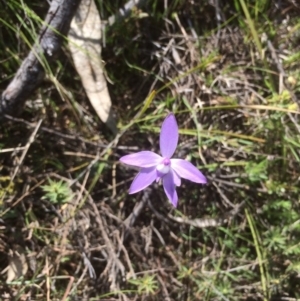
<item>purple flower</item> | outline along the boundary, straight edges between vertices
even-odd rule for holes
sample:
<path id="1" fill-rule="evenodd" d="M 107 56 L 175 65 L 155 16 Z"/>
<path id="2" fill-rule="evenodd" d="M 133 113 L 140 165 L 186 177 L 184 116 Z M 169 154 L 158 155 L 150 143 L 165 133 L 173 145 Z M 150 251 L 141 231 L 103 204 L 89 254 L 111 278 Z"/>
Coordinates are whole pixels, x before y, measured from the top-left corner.
<path id="1" fill-rule="evenodd" d="M 181 186 L 181 178 L 187 179 L 194 182 L 204 184 L 208 182 L 205 177 L 194 165 L 187 161 L 182 159 L 171 159 L 177 147 L 179 135 L 178 132 L 178 126 L 174 114 L 169 114 L 163 122 L 160 134 L 160 149 L 162 156 L 150 151 L 144 151 L 124 156 L 120 158 L 121 162 L 132 166 L 141 167 L 140 171 L 135 178 L 132 183 L 129 190 L 130 194 L 136 193 L 146 188 L 156 180 L 157 182 L 162 179 L 164 189 L 167 196 L 175 208 L 178 202 L 178 198 L 176 190 L 176 186 Z"/>

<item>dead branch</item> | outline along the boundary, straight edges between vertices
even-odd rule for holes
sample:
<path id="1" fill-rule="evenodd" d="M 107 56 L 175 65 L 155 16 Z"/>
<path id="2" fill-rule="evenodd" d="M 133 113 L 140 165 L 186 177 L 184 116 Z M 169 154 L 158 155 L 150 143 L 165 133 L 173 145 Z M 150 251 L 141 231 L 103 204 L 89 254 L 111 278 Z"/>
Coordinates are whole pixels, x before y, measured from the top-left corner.
<path id="1" fill-rule="evenodd" d="M 5 114 L 16 115 L 21 113 L 26 100 L 41 83 L 45 74 L 44 65 L 52 61 L 54 61 L 61 47 L 64 38 L 68 33 L 71 21 L 79 5 L 81 0 L 52 0 L 51 4 L 46 17 L 37 42 L 21 65 L 15 76 L 1 96 L 0 101 L 0 119 Z"/>

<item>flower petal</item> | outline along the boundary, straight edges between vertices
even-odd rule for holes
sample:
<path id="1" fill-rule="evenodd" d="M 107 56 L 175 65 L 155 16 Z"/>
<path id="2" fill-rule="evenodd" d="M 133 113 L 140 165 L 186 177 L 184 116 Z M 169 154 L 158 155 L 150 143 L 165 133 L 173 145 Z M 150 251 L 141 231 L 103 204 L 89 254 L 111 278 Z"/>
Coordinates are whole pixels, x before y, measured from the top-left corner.
<path id="1" fill-rule="evenodd" d="M 153 152 L 149 151 L 142 151 L 140 152 L 123 156 L 119 160 L 123 163 L 134 166 L 141 167 L 151 167 L 155 166 L 160 163 L 163 159 L 161 156 Z"/>
<path id="2" fill-rule="evenodd" d="M 133 181 L 131 185 L 129 190 L 129 194 L 133 194 L 138 192 L 149 186 L 149 185 L 153 183 L 157 176 L 157 174 L 156 167 L 151 167 L 147 168 L 142 168 Z"/>
<path id="3" fill-rule="evenodd" d="M 160 135 L 160 149 L 162 156 L 167 158 L 171 158 L 175 151 L 178 143 L 178 138 L 179 136 L 178 131 L 178 127 L 174 114 L 169 114 L 165 119 L 162 125 Z"/>
<path id="4" fill-rule="evenodd" d="M 170 172 L 164 176 L 163 179 L 163 184 L 164 190 L 168 198 L 174 207 L 177 207 L 178 199 L 177 192 L 176 192 L 174 180 L 172 171 Z"/>
<path id="5" fill-rule="evenodd" d="M 184 178 L 194 182 L 199 183 L 206 184 L 207 180 L 205 176 L 191 163 L 185 160 L 179 159 L 171 159 L 171 168 L 182 178 Z"/>
<path id="6" fill-rule="evenodd" d="M 172 170 L 172 167 L 171 169 L 172 174 L 173 172 L 173 176 L 174 182 L 176 186 L 180 186 L 181 184 L 181 179 L 179 175 L 174 171 L 176 170 Z"/>

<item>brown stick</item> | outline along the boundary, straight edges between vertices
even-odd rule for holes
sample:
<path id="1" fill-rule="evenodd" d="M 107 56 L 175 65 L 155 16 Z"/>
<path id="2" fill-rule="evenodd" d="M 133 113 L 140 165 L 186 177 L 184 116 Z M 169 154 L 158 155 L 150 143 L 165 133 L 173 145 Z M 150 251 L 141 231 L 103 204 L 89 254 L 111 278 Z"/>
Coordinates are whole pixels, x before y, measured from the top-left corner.
<path id="1" fill-rule="evenodd" d="M 40 84 L 44 78 L 45 72 L 42 61 L 49 63 L 55 59 L 60 49 L 63 42 L 63 36 L 67 36 L 72 18 L 73 18 L 81 0 L 52 0 L 51 4 L 46 17 L 45 22 L 41 30 L 38 40 L 26 58 L 21 65 L 15 76 L 1 96 L 0 101 L 0 118 L 5 114 L 16 115 L 22 112 L 25 101 Z"/>

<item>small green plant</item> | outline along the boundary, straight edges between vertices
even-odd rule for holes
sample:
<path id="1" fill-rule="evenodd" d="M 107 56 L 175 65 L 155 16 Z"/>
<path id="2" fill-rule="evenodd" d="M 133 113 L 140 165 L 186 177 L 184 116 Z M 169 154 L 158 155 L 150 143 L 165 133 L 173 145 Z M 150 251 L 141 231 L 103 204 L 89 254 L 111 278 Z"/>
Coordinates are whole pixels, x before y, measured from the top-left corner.
<path id="1" fill-rule="evenodd" d="M 157 289 L 158 289 L 157 280 L 155 279 L 155 275 L 145 275 L 145 276 L 141 278 L 133 279 L 129 280 L 130 283 L 137 287 L 138 294 L 143 295 L 141 294 L 151 295 L 149 294 L 154 294 Z"/>
<path id="2" fill-rule="evenodd" d="M 266 180 L 268 178 L 267 173 L 268 161 L 266 160 L 262 160 L 262 161 L 258 163 L 254 162 L 248 162 L 245 167 L 245 171 L 249 178 L 250 182 L 257 182 L 262 180 Z"/>
<path id="3" fill-rule="evenodd" d="M 72 192 L 68 185 L 62 180 L 58 181 L 52 180 L 49 177 L 48 181 L 48 185 L 41 186 L 42 189 L 45 194 L 42 198 L 42 199 L 46 199 L 55 204 L 62 204 L 67 202 L 71 199 L 72 195 Z"/>
<path id="4" fill-rule="evenodd" d="M 287 246 L 286 243 L 286 234 L 281 231 L 281 229 L 277 228 L 271 228 L 270 230 L 265 233 L 264 244 L 267 250 L 270 251 L 274 251 L 285 250 Z"/>

